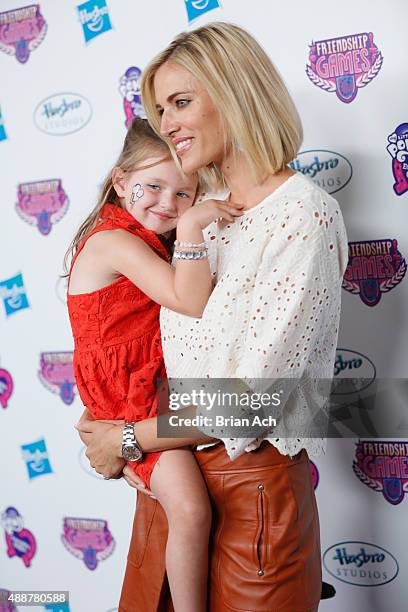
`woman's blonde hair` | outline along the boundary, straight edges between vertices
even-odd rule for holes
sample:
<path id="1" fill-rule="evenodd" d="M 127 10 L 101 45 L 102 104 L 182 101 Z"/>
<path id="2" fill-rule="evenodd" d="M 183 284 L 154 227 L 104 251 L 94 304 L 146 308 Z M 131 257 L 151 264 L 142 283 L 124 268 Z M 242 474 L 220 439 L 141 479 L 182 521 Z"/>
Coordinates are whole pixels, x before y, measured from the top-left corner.
<path id="1" fill-rule="evenodd" d="M 97 204 L 79 228 L 70 245 L 64 257 L 64 271 L 67 272 L 68 268 L 68 259 L 75 254 L 83 239 L 97 224 L 101 210 L 107 201 L 119 207 L 123 206 L 114 188 L 112 180 L 112 174 L 115 167 L 119 167 L 125 172 L 132 172 L 137 169 L 147 168 L 148 166 L 144 165 L 144 161 L 149 158 L 158 157 L 159 159 L 155 164 L 170 158 L 170 154 L 167 144 L 152 129 L 146 119 L 139 118 L 135 118 L 128 130 L 122 150 L 114 166 L 108 174 L 103 182 Z"/>
<path id="2" fill-rule="evenodd" d="M 296 157 L 303 139 L 302 125 L 297 110 L 281 77 L 262 47 L 247 31 L 235 25 L 222 22 L 213 22 L 190 32 L 181 33 L 149 63 L 142 76 L 141 88 L 143 104 L 150 123 L 155 131 L 160 135 L 160 116 L 157 109 L 154 91 L 154 79 L 158 69 L 170 60 L 190 71 L 204 86 L 221 115 L 225 131 L 225 147 L 235 155 L 240 151 L 244 154 L 255 178 L 259 181 L 281 170 Z M 226 187 L 219 169 L 212 165 L 198 171 L 202 181 L 214 190 Z M 174 157 L 175 152 L 170 140 L 166 138 Z"/>

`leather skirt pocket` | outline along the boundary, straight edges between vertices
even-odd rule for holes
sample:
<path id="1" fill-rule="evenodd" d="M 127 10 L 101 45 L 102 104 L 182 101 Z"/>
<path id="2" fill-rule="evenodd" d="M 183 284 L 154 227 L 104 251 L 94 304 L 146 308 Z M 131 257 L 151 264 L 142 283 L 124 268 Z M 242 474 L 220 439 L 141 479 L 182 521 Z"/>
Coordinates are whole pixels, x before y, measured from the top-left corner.
<path id="1" fill-rule="evenodd" d="M 230 472 L 222 475 L 223 487 L 212 486 L 212 475 L 207 475 L 207 480 L 217 515 L 217 528 L 214 537 L 214 547 L 212 555 L 211 578 L 213 586 L 224 603 L 226 610 L 250 610 L 254 612 L 298 609 L 291 606 L 303 578 L 303 564 L 299 543 L 301 539 L 297 522 L 298 510 L 285 465 L 266 469 L 236 473 Z M 221 480 L 217 475 L 218 486 Z"/>

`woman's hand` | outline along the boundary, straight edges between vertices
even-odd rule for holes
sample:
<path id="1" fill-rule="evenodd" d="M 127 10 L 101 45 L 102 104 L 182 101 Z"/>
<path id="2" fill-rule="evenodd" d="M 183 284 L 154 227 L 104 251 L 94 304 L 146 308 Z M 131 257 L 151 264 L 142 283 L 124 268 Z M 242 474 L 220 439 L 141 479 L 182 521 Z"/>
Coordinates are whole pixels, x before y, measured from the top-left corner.
<path id="1" fill-rule="evenodd" d="M 123 469 L 123 477 L 129 486 L 136 489 L 141 492 L 148 495 L 153 499 L 157 499 L 152 493 L 150 489 L 148 489 L 140 477 L 135 474 L 135 473 L 129 465 L 126 465 Z"/>
<path id="2" fill-rule="evenodd" d="M 82 440 L 87 447 L 86 455 L 95 471 L 107 479 L 116 478 L 121 474 L 126 462 L 122 458 L 121 453 L 123 428 L 121 425 L 108 423 L 92 420 L 85 411 L 76 427 Z"/>
<path id="3" fill-rule="evenodd" d="M 212 222 L 220 218 L 228 221 L 233 222 L 236 217 L 240 217 L 243 213 L 244 205 L 236 203 L 213 199 L 209 199 L 190 208 L 181 216 L 179 223 L 184 227 L 198 224 L 201 229 L 205 228 Z M 179 225 L 177 235 L 179 235 Z"/>

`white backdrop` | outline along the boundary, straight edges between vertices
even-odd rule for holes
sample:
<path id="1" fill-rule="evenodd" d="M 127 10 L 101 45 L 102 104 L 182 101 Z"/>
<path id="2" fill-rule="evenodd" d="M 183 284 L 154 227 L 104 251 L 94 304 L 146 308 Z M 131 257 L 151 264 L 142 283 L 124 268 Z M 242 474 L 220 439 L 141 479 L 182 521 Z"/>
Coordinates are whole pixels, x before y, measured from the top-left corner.
<path id="1" fill-rule="evenodd" d="M 120 150 L 125 133 L 126 113 L 138 112 L 137 77 L 150 58 L 180 31 L 214 20 L 232 21 L 247 28 L 262 43 L 285 78 L 304 122 L 305 136 L 302 153 L 293 164 L 335 195 L 342 207 L 350 242 L 381 241 L 375 260 L 361 260 L 368 247 L 353 246 L 353 274 L 345 285 L 337 364 L 368 377 L 406 377 L 408 332 L 406 302 L 408 290 L 404 260 L 408 253 L 407 168 L 403 150 L 408 148 L 406 46 L 407 1 L 345 0 L 339 4 L 246 0 L 93 0 L 86 2 L 44 0 L 26 10 L 14 0 L 2 0 L 0 7 L 0 51 L 1 89 L 0 141 L 2 202 L 0 276 L 0 419 L 2 436 L 0 470 L 0 590 L 70 590 L 70 607 L 43 607 L 54 612 L 107 612 L 117 607 L 135 503 L 133 492 L 121 481 L 105 482 L 90 472 L 73 425 L 83 409 L 72 380 L 71 353 L 73 346 L 64 299 L 64 281 L 59 281 L 63 254 L 77 226 L 94 204 L 98 186 Z M 330 441 L 327 454 L 315 460 L 325 579 L 336 586 L 336 598 L 321 603 L 321 611 L 406 612 L 408 559 L 407 542 L 408 445 L 360 447 L 356 456 L 358 440 Z M 358 282 L 359 265 L 370 282 Z M 399 185 L 394 191 L 393 168 Z"/>

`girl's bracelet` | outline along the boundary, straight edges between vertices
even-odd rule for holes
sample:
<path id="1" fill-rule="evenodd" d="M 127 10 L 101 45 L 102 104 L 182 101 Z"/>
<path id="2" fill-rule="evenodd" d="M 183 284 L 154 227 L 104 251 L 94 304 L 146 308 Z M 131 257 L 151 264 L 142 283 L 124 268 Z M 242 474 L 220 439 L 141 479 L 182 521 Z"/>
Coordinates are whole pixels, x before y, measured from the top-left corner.
<path id="1" fill-rule="evenodd" d="M 201 250 L 180 251 L 176 250 L 174 252 L 174 259 L 191 260 L 200 260 L 206 258 L 208 258 L 208 253 L 207 249 L 203 249 Z"/>
<path id="2" fill-rule="evenodd" d="M 184 242 L 179 240 L 175 240 L 174 245 L 177 248 L 198 248 L 202 249 L 207 248 L 205 242 L 200 243 Z"/>

